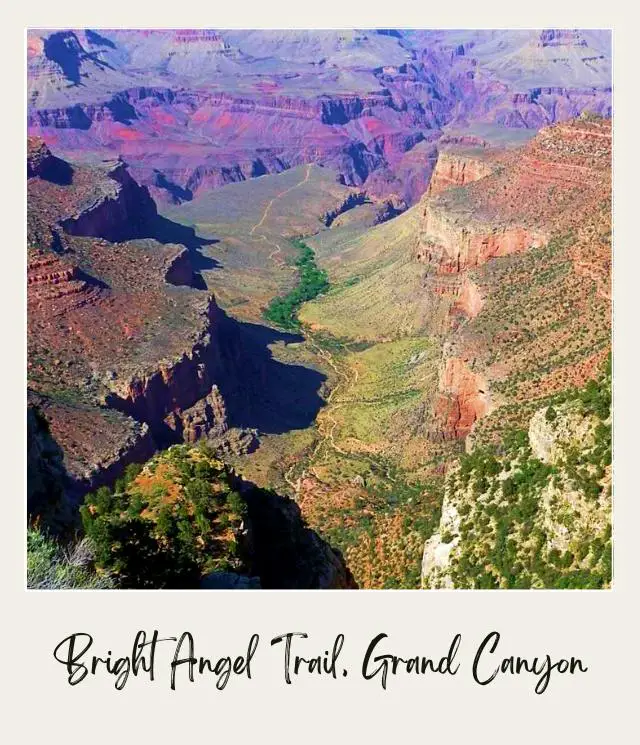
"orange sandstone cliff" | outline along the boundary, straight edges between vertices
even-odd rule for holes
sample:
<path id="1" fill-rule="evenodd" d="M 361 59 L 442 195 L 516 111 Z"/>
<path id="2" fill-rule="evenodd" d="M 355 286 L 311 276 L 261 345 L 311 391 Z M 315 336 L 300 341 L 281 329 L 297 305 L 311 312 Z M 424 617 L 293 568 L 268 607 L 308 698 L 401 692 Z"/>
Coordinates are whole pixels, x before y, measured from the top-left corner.
<path id="1" fill-rule="evenodd" d="M 413 257 L 426 267 L 425 289 L 449 304 L 450 330 L 446 341 L 438 394 L 434 402 L 431 435 L 436 440 L 463 439 L 480 426 L 481 437 L 490 437 L 507 423 L 516 423 L 539 398 L 572 385 L 581 385 L 596 374 L 610 347 L 611 185 L 611 121 L 588 116 L 544 129 L 524 148 L 489 154 L 490 166 L 474 168 L 475 179 L 466 179 L 466 165 L 445 152 L 435 170 L 433 186 L 420 203 L 421 222 Z M 464 360 L 473 360 L 472 370 Z"/>

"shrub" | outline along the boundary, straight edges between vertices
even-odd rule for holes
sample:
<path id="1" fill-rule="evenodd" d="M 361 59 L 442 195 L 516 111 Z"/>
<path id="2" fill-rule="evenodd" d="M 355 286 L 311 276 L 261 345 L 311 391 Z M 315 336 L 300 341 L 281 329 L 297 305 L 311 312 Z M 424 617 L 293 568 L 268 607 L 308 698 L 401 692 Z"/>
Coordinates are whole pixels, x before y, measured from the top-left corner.
<path id="1" fill-rule="evenodd" d="M 103 589 L 115 587 L 114 581 L 109 575 L 96 573 L 89 562 L 82 555 L 86 546 L 84 542 L 65 546 L 36 527 L 29 527 L 27 531 L 27 587 L 34 589 Z"/>
<path id="2" fill-rule="evenodd" d="M 114 494 L 104 487 L 86 497 L 81 512 L 84 529 L 95 548 L 95 559 L 97 566 L 115 576 L 122 587 L 194 587 L 202 575 L 214 570 L 222 560 L 229 564 L 241 564 L 238 545 L 232 536 L 224 532 L 229 527 L 235 530 L 239 525 L 246 506 L 241 496 L 230 490 L 229 478 L 217 460 L 203 461 L 202 449 L 172 448 L 148 464 L 142 486 L 138 483 L 136 474 L 122 493 Z M 151 466 L 162 464 L 161 478 L 154 484 Z"/>

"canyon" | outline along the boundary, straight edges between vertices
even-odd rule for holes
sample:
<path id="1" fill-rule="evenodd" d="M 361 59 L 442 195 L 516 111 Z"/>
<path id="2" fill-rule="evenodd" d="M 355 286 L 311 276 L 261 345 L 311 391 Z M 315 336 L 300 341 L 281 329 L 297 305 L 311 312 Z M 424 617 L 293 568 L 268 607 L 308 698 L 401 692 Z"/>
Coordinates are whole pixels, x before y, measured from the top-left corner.
<path id="1" fill-rule="evenodd" d="M 600 375 L 612 342 L 609 280 L 610 240 L 611 126 L 608 120 L 586 116 L 542 130 L 519 150 L 483 148 L 488 166 L 474 170 L 479 154 L 472 154 L 472 167 L 451 169 L 452 158 L 461 163 L 466 145 L 456 146 L 442 158 L 443 180 L 438 159 L 432 179 L 443 187 L 428 190 L 417 205 L 390 221 L 349 240 L 349 253 L 328 255 L 325 264 L 336 290 L 303 308 L 302 317 L 316 333 L 340 336 L 346 349 L 367 339 L 368 355 L 389 355 L 402 338 L 424 340 L 423 352 L 409 354 L 388 367 L 388 373 L 409 382 L 415 358 L 425 357 L 427 339 L 432 351 L 420 385 L 411 384 L 412 404 L 390 403 L 397 383 L 386 377 L 376 388 L 377 403 L 352 405 L 346 402 L 318 415 L 321 422 L 333 418 L 332 439 L 336 449 L 307 470 L 298 492 L 315 525 L 327 524 L 328 492 L 340 489 L 340 480 L 326 470 L 346 468 L 346 460 L 359 459 L 364 481 L 348 485 L 354 503 L 376 515 L 382 510 L 370 496 L 374 483 L 391 496 L 402 490 L 398 476 L 421 485 L 423 496 L 441 492 L 438 479 L 445 477 L 467 451 L 502 447 L 502 439 L 512 430 L 527 427 L 529 417 L 549 400 Z M 375 530 L 375 543 L 366 548 L 368 527 L 363 523 L 360 541 L 350 540 L 344 555 L 355 574 L 378 586 L 394 586 L 406 570 L 398 566 L 413 540 L 417 518 L 400 532 L 398 528 L 413 510 L 408 504 L 388 509 Z M 344 409 L 360 419 L 367 405 L 373 417 L 385 417 L 388 434 L 369 429 L 367 450 L 355 442 Z M 346 375 L 363 375 L 362 363 L 349 351 L 341 357 Z M 397 468 L 394 481 L 379 475 L 391 460 Z M 595 268 L 588 273 L 577 256 L 583 249 Z M 387 561 L 387 576 L 379 573 L 379 563 Z"/>
<path id="2" fill-rule="evenodd" d="M 598 377 L 611 346 L 611 94 L 607 38 L 598 32 L 434 32 L 54 31 L 31 31 L 28 38 L 27 257 L 30 505 L 54 529 L 69 523 L 85 494 L 123 478 L 129 464 L 144 463 L 172 446 L 206 444 L 234 470 L 239 493 L 246 493 L 261 558 L 263 587 L 431 587 L 422 559 L 425 542 L 436 548 L 451 519 L 447 486 L 465 453 L 495 446 L 555 397 Z M 299 308 L 300 332 L 281 331 L 264 320 L 264 308 L 296 286 L 296 241 L 301 235 L 328 276 L 329 288 Z M 287 544 L 287 562 L 274 563 L 270 553 Z M 270 498 L 252 499 L 252 489 L 272 490 Z"/>
<path id="3" fill-rule="evenodd" d="M 243 370 L 255 370 L 256 379 L 268 386 L 268 351 L 261 352 L 248 334 L 243 349 L 242 328 L 225 314 L 209 291 L 197 288 L 189 249 L 182 245 L 161 242 L 165 238 L 134 238 L 156 233 L 158 216 L 148 191 L 134 182 L 121 165 L 89 169 L 74 165 L 71 183 L 62 185 L 37 175 L 37 165 L 46 149 L 40 141 L 29 141 L 37 160 L 29 162 L 30 223 L 27 274 L 29 322 L 29 389 L 50 420 L 52 435 L 62 443 L 70 475 L 82 488 L 95 486 L 136 458 L 150 454 L 157 444 L 209 435 L 223 438 L 230 433 L 225 397 L 237 398 L 243 386 Z M 64 249 L 41 248 L 41 236 L 59 233 L 64 234 Z M 73 411 L 85 418 L 86 429 L 76 440 L 68 430 Z M 231 427 L 238 416 L 250 417 L 243 402 L 231 414 Z M 237 444 L 252 439 L 250 432 L 238 431 L 232 439 Z M 123 446 L 113 449 L 125 430 L 130 432 Z"/>
<path id="4" fill-rule="evenodd" d="M 606 36 L 589 31 L 547 40 L 544 32 L 457 32 L 446 36 L 437 32 L 400 32 L 391 36 L 376 32 L 279 32 L 203 31 L 185 35 L 177 31 L 76 31 L 42 32 L 29 32 L 29 133 L 43 137 L 62 154 L 82 153 L 102 158 L 121 155 L 130 166 L 132 175 L 160 201 L 185 201 L 204 190 L 313 162 L 333 169 L 343 184 L 366 187 L 368 195 L 391 199 L 406 206 L 415 202 L 427 187 L 437 152 L 434 146 L 446 131 L 479 122 L 498 131 L 537 128 L 589 111 L 610 115 L 609 51 Z M 528 67 L 538 64 L 536 85 L 531 84 Z M 495 65 L 504 57 L 512 62 L 507 71 Z M 467 134 L 467 139 L 484 142 L 483 138 Z"/>

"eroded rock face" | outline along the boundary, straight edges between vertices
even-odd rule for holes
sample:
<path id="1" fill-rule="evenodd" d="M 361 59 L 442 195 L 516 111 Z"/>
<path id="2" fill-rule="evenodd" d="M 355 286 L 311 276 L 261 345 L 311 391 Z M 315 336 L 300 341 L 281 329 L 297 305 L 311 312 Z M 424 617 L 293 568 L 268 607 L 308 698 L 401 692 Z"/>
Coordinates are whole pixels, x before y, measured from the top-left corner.
<path id="1" fill-rule="evenodd" d="M 467 278 L 465 278 L 455 299 L 452 309 L 452 313 L 459 313 L 470 319 L 475 318 L 481 311 L 484 304 L 484 300 L 477 285 Z"/>
<path id="2" fill-rule="evenodd" d="M 533 455 L 544 463 L 555 464 L 571 447 L 586 448 L 593 446 L 595 424 L 593 418 L 585 417 L 575 410 L 565 406 L 557 408 L 546 407 L 537 411 L 530 420 L 528 430 L 529 442 Z"/>
<path id="3" fill-rule="evenodd" d="M 322 221 L 326 227 L 330 226 L 338 216 L 358 205 L 361 205 L 365 203 L 367 198 L 364 192 L 350 193 L 343 202 L 333 209 L 326 212 L 322 217 Z"/>
<path id="4" fill-rule="evenodd" d="M 427 540 L 424 547 L 421 569 L 422 587 L 432 589 L 453 589 L 453 582 L 449 573 L 452 553 L 460 542 L 460 516 L 455 505 L 447 492 L 443 501 L 441 518 L 438 531 Z"/>
<path id="5" fill-rule="evenodd" d="M 494 225 L 477 223 L 469 219 L 469 215 L 464 219 L 458 214 L 449 212 L 445 204 L 429 200 L 425 202 L 423 230 L 415 255 L 417 260 L 436 267 L 437 272 L 444 274 L 458 273 L 481 265 L 492 259 L 526 251 L 530 248 L 543 245 L 548 237 L 543 231 L 516 225 Z"/>
<path id="6" fill-rule="evenodd" d="M 493 170 L 488 160 L 466 153 L 461 153 L 454 150 L 444 150 L 439 153 L 437 162 L 430 183 L 428 192 L 429 196 L 435 196 L 451 187 L 461 187 L 478 180 L 490 174 Z"/>
<path id="7" fill-rule="evenodd" d="M 77 266 L 70 261 L 66 260 L 51 253 L 33 253 L 27 265 L 27 285 L 29 302 L 32 309 L 45 309 L 48 315 L 60 315 L 70 310 L 77 309 L 97 301 L 100 296 L 104 295 L 103 288 L 97 283 L 92 283 L 89 275 L 83 275 Z"/>
<path id="8" fill-rule="evenodd" d="M 475 350 L 472 335 L 465 337 L 464 326 L 480 316 L 487 301 L 478 283 L 486 264 L 496 259 L 523 253 L 546 244 L 553 233 L 560 205 L 571 195 L 574 181 L 585 168 L 584 162 L 587 152 L 597 152 L 599 141 L 604 154 L 607 146 L 606 131 L 602 132 L 594 125 L 582 131 L 574 124 L 542 131 L 518 156 L 506 152 L 494 154 L 488 161 L 485 154 L 474 161 L 467 161 L 456 152 L 441 153 L 430 191 L 421 202 L 422 224 L 414 254 L 415 259 L 427 266 L 424 288 L 449 303 L 449 333 L 455 334 L 456 343 L 446 345 L 449 350 L 457 348 L 452 357 L 445 353 L 438 394 L 434 404 L 434 421 L 430 434 L 437 440 L 464 439 L 470 434 L 476 421 L 489 412 L 488 381 L 486 376 L 469 368 L 463 358 L 474 358 L 482 364 L 483 349 Z"/>
<path id="9" fill-rule="evenodd" d="M 38 137 L 29 137 L 27 143 L 27 179 L 38 177 L 51 182 L 61 184 L 68 184 L 72 182 L 73 178 L 73 169 L 69 163 L 53 155 L 44 140 Z"/>
<path id="10" fill-rule="evenodd" d="M 449 314 L 454 319 L 459 316 L 468 319 L 474 319 L 480 312 L 484 304 L 484 299 L 478 287 L 464 272 L 462 276 L 454 275 L 427 275 L 425 287 L 437 295 L 447 299 L 451 302 Z"/>
<path id="11" fill-rule="evenodd" d="M 431 435 L 434 440 L 464 439 L 470 432 L 475 422 L 489 410 L 489 400 L 486 380 L 480 375 L 472 371 L 463 359 L 451 357 L 445 360 L 441 372 L 438 392 L 434 406 L 434 423 L 432 427 Z"/>
<path id="12" fill-rule="evenodd" d="M 223 317 L 214 299 L 211 295 L 204 314 L 202 330 L 188 351 L 172 362 L 160 362 L 155 370 L 123 381 L 117 380 L 110 382 L 113 393 L 106 397 L 108 405 L 150 425 L 160 439 L 167 426 L 178 436 L 192 443 L 201 435 L 210 433 L 220 434 L 226 430 L 226 416 L 224 403 L 215 382 L 223 373 L 223 365 L 221 357 L 219 329 Z"/>
<path id="13" fill-rule="evenodd" d="M 45 142 L 40 138 L 34 137 L 28 139 L 27 154 L 27 178 L 39 176 L 43 173 L 53 157 Z"/>
<path id="14" fill-rule="evenodd" d="M 220 437 L 228 431 L 226 408 L 224 401 L 217 385 L 214 384 L 209 394 L 199 400 L 192 406 L 184 410 L 172 412 L 165 419 L 168 426 L 175 432 L 177 437 L 187 443 L 194 443 L 203 438 L 212 437 Z"/>
<path id="15" fill-rule="evenodd" d="M 122 162 L 116 162 L 108 173 L 109 179 L 102 182 L 105 186 L 104 192 L 94 197 L 93 203 L 81 205 L 77 214 L 62 221 L 62 226 L 66 232 L 72 235 L 100 237 L 113 242 L 149 235 L 148 226 L 157 218 L 157 208 L 146 187 L 140 186 L 131 176 Z"/>

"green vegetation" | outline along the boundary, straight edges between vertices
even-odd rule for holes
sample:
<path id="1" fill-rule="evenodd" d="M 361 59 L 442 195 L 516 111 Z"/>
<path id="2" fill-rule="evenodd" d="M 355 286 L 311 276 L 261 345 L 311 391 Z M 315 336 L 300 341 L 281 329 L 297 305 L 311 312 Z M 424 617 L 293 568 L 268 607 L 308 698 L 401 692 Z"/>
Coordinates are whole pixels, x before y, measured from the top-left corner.
<path id="1" fill-rule="evenodd" d="M 331 544 L 343 551 L 349 567 L 356 577 L 369 588 L 398 589 L 416 589 L 420 588 L 422 549 L 425 538 L 436 530 L 440 519 L 441 491 L 438 479 L 411 479 L 401 470 L 380 458 L 369 456 L 367 462 L 352 456 L 364 477 L 365 488 L 352 504 L 341 509 L 331 504 L 331 515 L 325 516 L 323 534 Z"/>
<path id="2" fill-rule="evenodd" d="M 544 426 L 551 429 L 555 443 L 554 455 L 544 463 L 533 455 L 526 430 L 513 431 L 504 437 L 500 446 L 479 448 L 461 457 L 459 468 L 448 478 L 447 490 L 460 518 L 458 528 L 459 542 L 452 554 L 449 573 L 454 586 L 465 588 L 599 588 L 611 586 L 612 556 L 610 508 L 611 420 L 611 368 L 610 359 L 600 381 L 589 381 L 585 387 L 555 396 L 543 415 Z"/>
<path id="3" fill-rule="evenodd" d="M 130 467 L 124 477 L 117 482 L 113 490 L 103 487 L 86 497 L 81 512 L 84 528 L 94 547 L 96 565 L 116 578 L 122 587 L 195 587 L 201 577 L 213 571 L 236 570 L 243 566 L 238 537 L 246 507 L 244 501 L 234 490 L 224 464 L 213 457 L 205 447 L 174 446 L 152 460 L 144 467 Z"/>
<path id="4" fill-rule="evenodd" d="M 299 272 L 298 286 L 284 296 L 274 298 L 264 312 L 264 317 L 269 321 L 285 329 L 298 329 L 300 325 L 297 314 L 302 303 L 314 299 L 329 288 L 329 283 L 326 272 L 317 266 L 315 259 L 314 251 L 301 240 L 293 238 L 292 243 L 299 253 L 294 263 Z"/>
<path id="5" fill-rule="evenodd" d="M 88 559 L 85 541 L 66 547 L 37 527 L 29 527 L 27 531 L 27 587 L 34 589 L 102 589 L 115 587 L 115 582 L 109 575 L 97 573 Z"/>
<path id="6" fill-rule="evenodd" d="M 488 367 L 498 363 L 506 373 L 492 383 L 492 391 L 502 398 L 504 404 L 480 421 L 474 431 L 475 442 L 497 442 L 505 425 L 523 427 L 533 412 L 548 403 L 547 397 L 556 391 L 569 389 L 574 385 L 575 373 L 583 362 L 611 347 L 611 317 L 607 299 L 597 292 L 599 283 L 575 275 L 573 252 L 580 235 L 569 231 L 555 236 L 545 245 L 522 253 L 495 259 L 471 274 L 487 299 L 481 313 L 470 322 L 468 330 L 484 340 L 489 351 L 486 361 Z M 606 226 L 609 206 L 603 205 L 598 219 Z"/>

